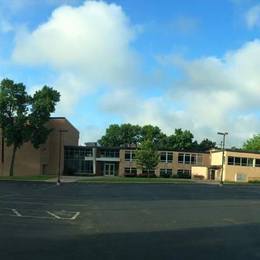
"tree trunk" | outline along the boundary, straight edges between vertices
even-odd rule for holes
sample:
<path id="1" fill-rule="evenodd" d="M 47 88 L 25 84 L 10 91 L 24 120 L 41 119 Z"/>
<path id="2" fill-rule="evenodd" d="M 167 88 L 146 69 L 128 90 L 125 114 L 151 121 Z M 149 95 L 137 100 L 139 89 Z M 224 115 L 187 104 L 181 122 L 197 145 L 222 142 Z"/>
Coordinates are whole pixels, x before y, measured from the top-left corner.
<path id="1" fill-rule="evenodd" d="M 148 168 L 148 179 L 150 176 L 150 170 Z"/>
<path id="2" fill-rule="evenodd" d="M 14 145 L 13 150 L 11 162 L 10 166 L 10 170 L 9 175 L 12 176 L 14 175 L 14 167 L 15 157 L 17 149 L 17 147 L 18 146 Z"/>

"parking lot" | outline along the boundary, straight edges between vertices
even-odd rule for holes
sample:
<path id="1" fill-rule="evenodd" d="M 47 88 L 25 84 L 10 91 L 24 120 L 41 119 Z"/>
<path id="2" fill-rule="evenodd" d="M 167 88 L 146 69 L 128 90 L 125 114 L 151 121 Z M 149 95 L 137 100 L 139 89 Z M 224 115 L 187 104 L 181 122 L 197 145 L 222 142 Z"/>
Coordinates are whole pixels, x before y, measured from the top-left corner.
<path id="1" fill-rule="evenodd" d="M 38 259 L 165 259 L 260 259 L 260 186 L 246 185 L 236 186 L 228 185 L 224 186 L 195 184 L 191 185 L 159 184 L 95 184 L 69 183 L 58 186 L 51 183 L 29 182 L 1 182 L 0 183 L 0 259 L 17 259 L 21 260 Z"/>

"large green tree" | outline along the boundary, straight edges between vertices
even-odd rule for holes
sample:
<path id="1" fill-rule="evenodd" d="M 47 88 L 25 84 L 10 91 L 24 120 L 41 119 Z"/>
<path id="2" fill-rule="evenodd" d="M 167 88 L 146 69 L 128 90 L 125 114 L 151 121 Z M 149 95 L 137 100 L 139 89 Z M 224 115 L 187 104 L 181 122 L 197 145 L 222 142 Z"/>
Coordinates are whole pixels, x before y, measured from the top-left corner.
<path id="1" fill-rule="evenodd" d="M 159 154 L 153 141 L 148 139 L 148 140 L 143 141 L 139 146 L 135 154 L 135 158 L 137 163 L 138 168 L 144 169 L 147 170 L 147 176 L 150 177 L 150 172 L 158 165 L 159 161 Z"/>
<path id="2" fill-rule="evenodd" d="M 14 165 L 16 152 L 18 148 L 22 147 L 23 144 L 30 141 L 36 149 L 40 144 L 44 143 L 51 130 L 46 127 L 46 122 L 49 120 L 50 114 L 54 112 L 56 104 L 60 99 L 60 94 L 55 90 L 47 86 L 38 91 L 32 96 L 27 93 L 25 85 L 21 83 L 16 83 L 9 79 L 3 79 L 0 84 L 0 124 L 2 131 L 3 137 L 7 145 L 13 147 L 9 173 L 12 177 L 14 173 Z"/>
<path id="3" fill-rule="evenodd" d="M 154 145 L 157 148 L 161 148 L 165 146 L 167 142 L 167 137 L 161 130 L 158 126 L 146 125 L 141 128 L 140 138 L 140 142 L 147 141 L 145 140 L 150 140 Z"/>
<path id="4" fill-rule="evenodd" d="M 106 130 L 106 132 L 104 136 L 102 136 L 98 143 L 103 146 L 114 147 L 124 146 L 131 145 L 136 145 L 140 142 L 140 137 L 141 127 L 137 125 L 125 124 L 120 125 L 116 124 L 111 124 Z"/>
<path id="5" fill-rule="evenodd" d="M 167 145 L 168 148 L 176 150 L 189 150 L 194 149 L 195 143 L 194 145 L 193 139 L 193 135 L 189 130 L 175 129 L 175 130 L 174 134 L 169 136 L 168 138 Z"/>
<path id="6" fill-rule="evenodd" d="M 217 147 L 216 144 L 216 142 L 214 142 L 206 138 L 207 139 L 203 139 L 199 144 L 198 143 L 197 150 L 202 151 L 206 151 Z M 195 147 L 196 149 L 196 144 Z"/>
<path id="7" fill-rule="evenodd" d="M 255 135 L 251 138 L 246 141 L 243 145 L 243 149 L 245 150 L 254 151 L 260 151 L 260 134 L 257 134 Z"/>

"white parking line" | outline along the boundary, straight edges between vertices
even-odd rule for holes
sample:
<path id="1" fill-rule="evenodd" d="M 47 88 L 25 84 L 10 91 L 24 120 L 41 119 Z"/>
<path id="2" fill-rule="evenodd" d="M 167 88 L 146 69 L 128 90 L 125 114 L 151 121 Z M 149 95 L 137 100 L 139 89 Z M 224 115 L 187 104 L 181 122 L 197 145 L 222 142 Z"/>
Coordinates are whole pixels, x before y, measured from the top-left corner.
<path id="1" fill-rule="evenodd" d="M 62 218 L 53 213 L 48 211 L 46 211 L 47 213 L 57 219 L 61 219 Z"/>
<path id="2" fill-rule="evenodd" d="M 15 213 L 16 216 L 21 217 L 23 216 L 15 209 L 12 209 L 12 212 Z"/>
<path id="3" fill-rule="evenodd" d="M 71 220 L 75 220 L 80 214 L 80 212 L 76 212 L 76 213 L 71 219 Z"/>

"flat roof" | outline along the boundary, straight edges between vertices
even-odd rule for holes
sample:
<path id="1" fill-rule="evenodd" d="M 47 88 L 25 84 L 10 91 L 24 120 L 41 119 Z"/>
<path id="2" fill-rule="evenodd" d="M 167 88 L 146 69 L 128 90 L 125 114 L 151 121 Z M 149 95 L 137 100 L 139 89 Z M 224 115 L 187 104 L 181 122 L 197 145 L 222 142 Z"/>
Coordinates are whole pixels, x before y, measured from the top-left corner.
<path id="1" fill-rule="evenodd" d="M 241 153 L 256 154 L 260 154 L 260 151 L 252 151 L 240 149 L 225 149 L 224 151 L 230 152 Z M 220 149 L 218 150 L 211 150 L 211 154 L 212 153 L 222 152 L 222 150 Z"/>

